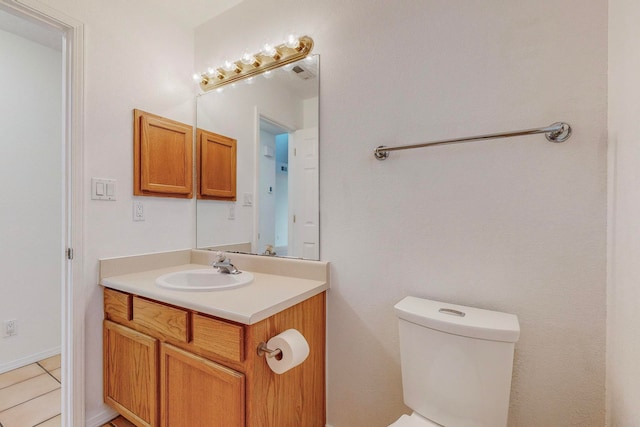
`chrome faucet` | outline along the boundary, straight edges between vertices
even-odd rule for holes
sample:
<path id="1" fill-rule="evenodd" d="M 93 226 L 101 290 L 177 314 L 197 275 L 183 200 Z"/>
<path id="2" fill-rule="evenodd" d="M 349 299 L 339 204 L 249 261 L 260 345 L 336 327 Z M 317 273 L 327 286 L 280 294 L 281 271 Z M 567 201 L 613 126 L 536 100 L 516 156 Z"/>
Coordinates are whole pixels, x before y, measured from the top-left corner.
<path id="1" fill-rule="evenodd" d="M 218 270 L 221 274 L 238 274 L 242 272 L 236 268 L 226 256 L 223 252 L 219 251 L 216 254 L 214 263 L 211 265 Z"/>
<path id="2" fill-rule="evenodd" d="M 272 256 L 273 256 L 277 255 L 272 245 L 266 245 L 265 252 L 264 250 L 263 255 Z"/>

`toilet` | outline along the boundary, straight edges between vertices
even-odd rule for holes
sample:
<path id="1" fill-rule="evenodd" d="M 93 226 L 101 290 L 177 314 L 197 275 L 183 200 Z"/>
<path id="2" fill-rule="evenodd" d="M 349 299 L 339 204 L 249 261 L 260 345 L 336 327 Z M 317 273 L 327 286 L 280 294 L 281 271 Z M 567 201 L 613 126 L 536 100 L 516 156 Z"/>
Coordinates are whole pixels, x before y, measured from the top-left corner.
<path id="1" fill-rule="evenodd" d="M 520 333 L 519 323 L 516 315 L 434 301 L 408 296 L 394 306 L 395 312 L 399 319 L 399 336 L 404 403 L 414 411 L 411 415 L 403 415 L 389 427 L 505 427 L 507 423 L 514 352 L 514 348 Z"/>

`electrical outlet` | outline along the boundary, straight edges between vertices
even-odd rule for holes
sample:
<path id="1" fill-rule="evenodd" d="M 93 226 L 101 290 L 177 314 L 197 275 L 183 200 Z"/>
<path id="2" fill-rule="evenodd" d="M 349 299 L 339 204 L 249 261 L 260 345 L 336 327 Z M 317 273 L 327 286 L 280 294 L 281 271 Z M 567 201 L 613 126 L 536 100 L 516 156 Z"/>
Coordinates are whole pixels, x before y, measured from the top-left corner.
<path id="1" fill-rule="evenodd" d="M 144 221 L 145 219 L 143 202 L 139 201 L 134 201 L 133 204 L 133 220 L 136 221 Z"/>
<path id="2" fill-rule="evenodd" d="M 235 220 L 235 205 L 231 204 L 233 205 L 229 205 L 228 218 L 230 220 Z"/>
<path id="3" fill-rule="evenodd" d="M 4 327 L 3 332 L 3 336 L 6 337 L 17 335 L 17 323 L 16 319 L 12 319 L 8 320 L 5 320 L 3 323 Z"/>

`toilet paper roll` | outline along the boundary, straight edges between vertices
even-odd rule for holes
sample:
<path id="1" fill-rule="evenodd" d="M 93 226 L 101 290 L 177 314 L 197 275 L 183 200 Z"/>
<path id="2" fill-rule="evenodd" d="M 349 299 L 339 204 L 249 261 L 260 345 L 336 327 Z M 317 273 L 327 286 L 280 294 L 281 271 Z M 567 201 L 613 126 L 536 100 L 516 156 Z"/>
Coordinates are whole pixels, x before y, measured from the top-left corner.
<path id="1" fill-rule="evenodd" d="M 272 350 L 281 349 L 281 356 L 271 357 L 267 357 L 267 362 L 272 371 L 278 374 L 282 374 L 299 365 L 308 357 L 310 349 L 308 343 L 302 334 L 297 329 L 289 329 L 268 340 L 267 347 Z"/>

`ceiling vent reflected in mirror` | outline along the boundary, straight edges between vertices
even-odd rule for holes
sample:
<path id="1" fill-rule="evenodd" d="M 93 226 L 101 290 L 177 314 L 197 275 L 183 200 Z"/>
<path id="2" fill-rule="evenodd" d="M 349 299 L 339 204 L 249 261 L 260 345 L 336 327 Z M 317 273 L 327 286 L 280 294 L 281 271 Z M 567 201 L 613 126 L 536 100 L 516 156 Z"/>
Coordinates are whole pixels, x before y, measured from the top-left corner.
<path id="1" fill-rule="evenodd" d="M 204 73 L 195 73 L 194 79 L 203 91 L 210 91 L 241 80 L 250 78 L 269 71 L 295 62 L 307 57 L 313 48 L 313 40 L 307 36 L 298 37 L 294 35 L 289 35 L 284 43 L 276 46 L 266 43 L 258 53 L 252 54 L 245 52 L 239 60 L 232 62 L 227 60 L 224 65 L 217 68 L 210 68 Z M 316 75 L 312 65 L 296 64 L 292 71 L 300 78 L 306 80 L 312 78 Z"/>

